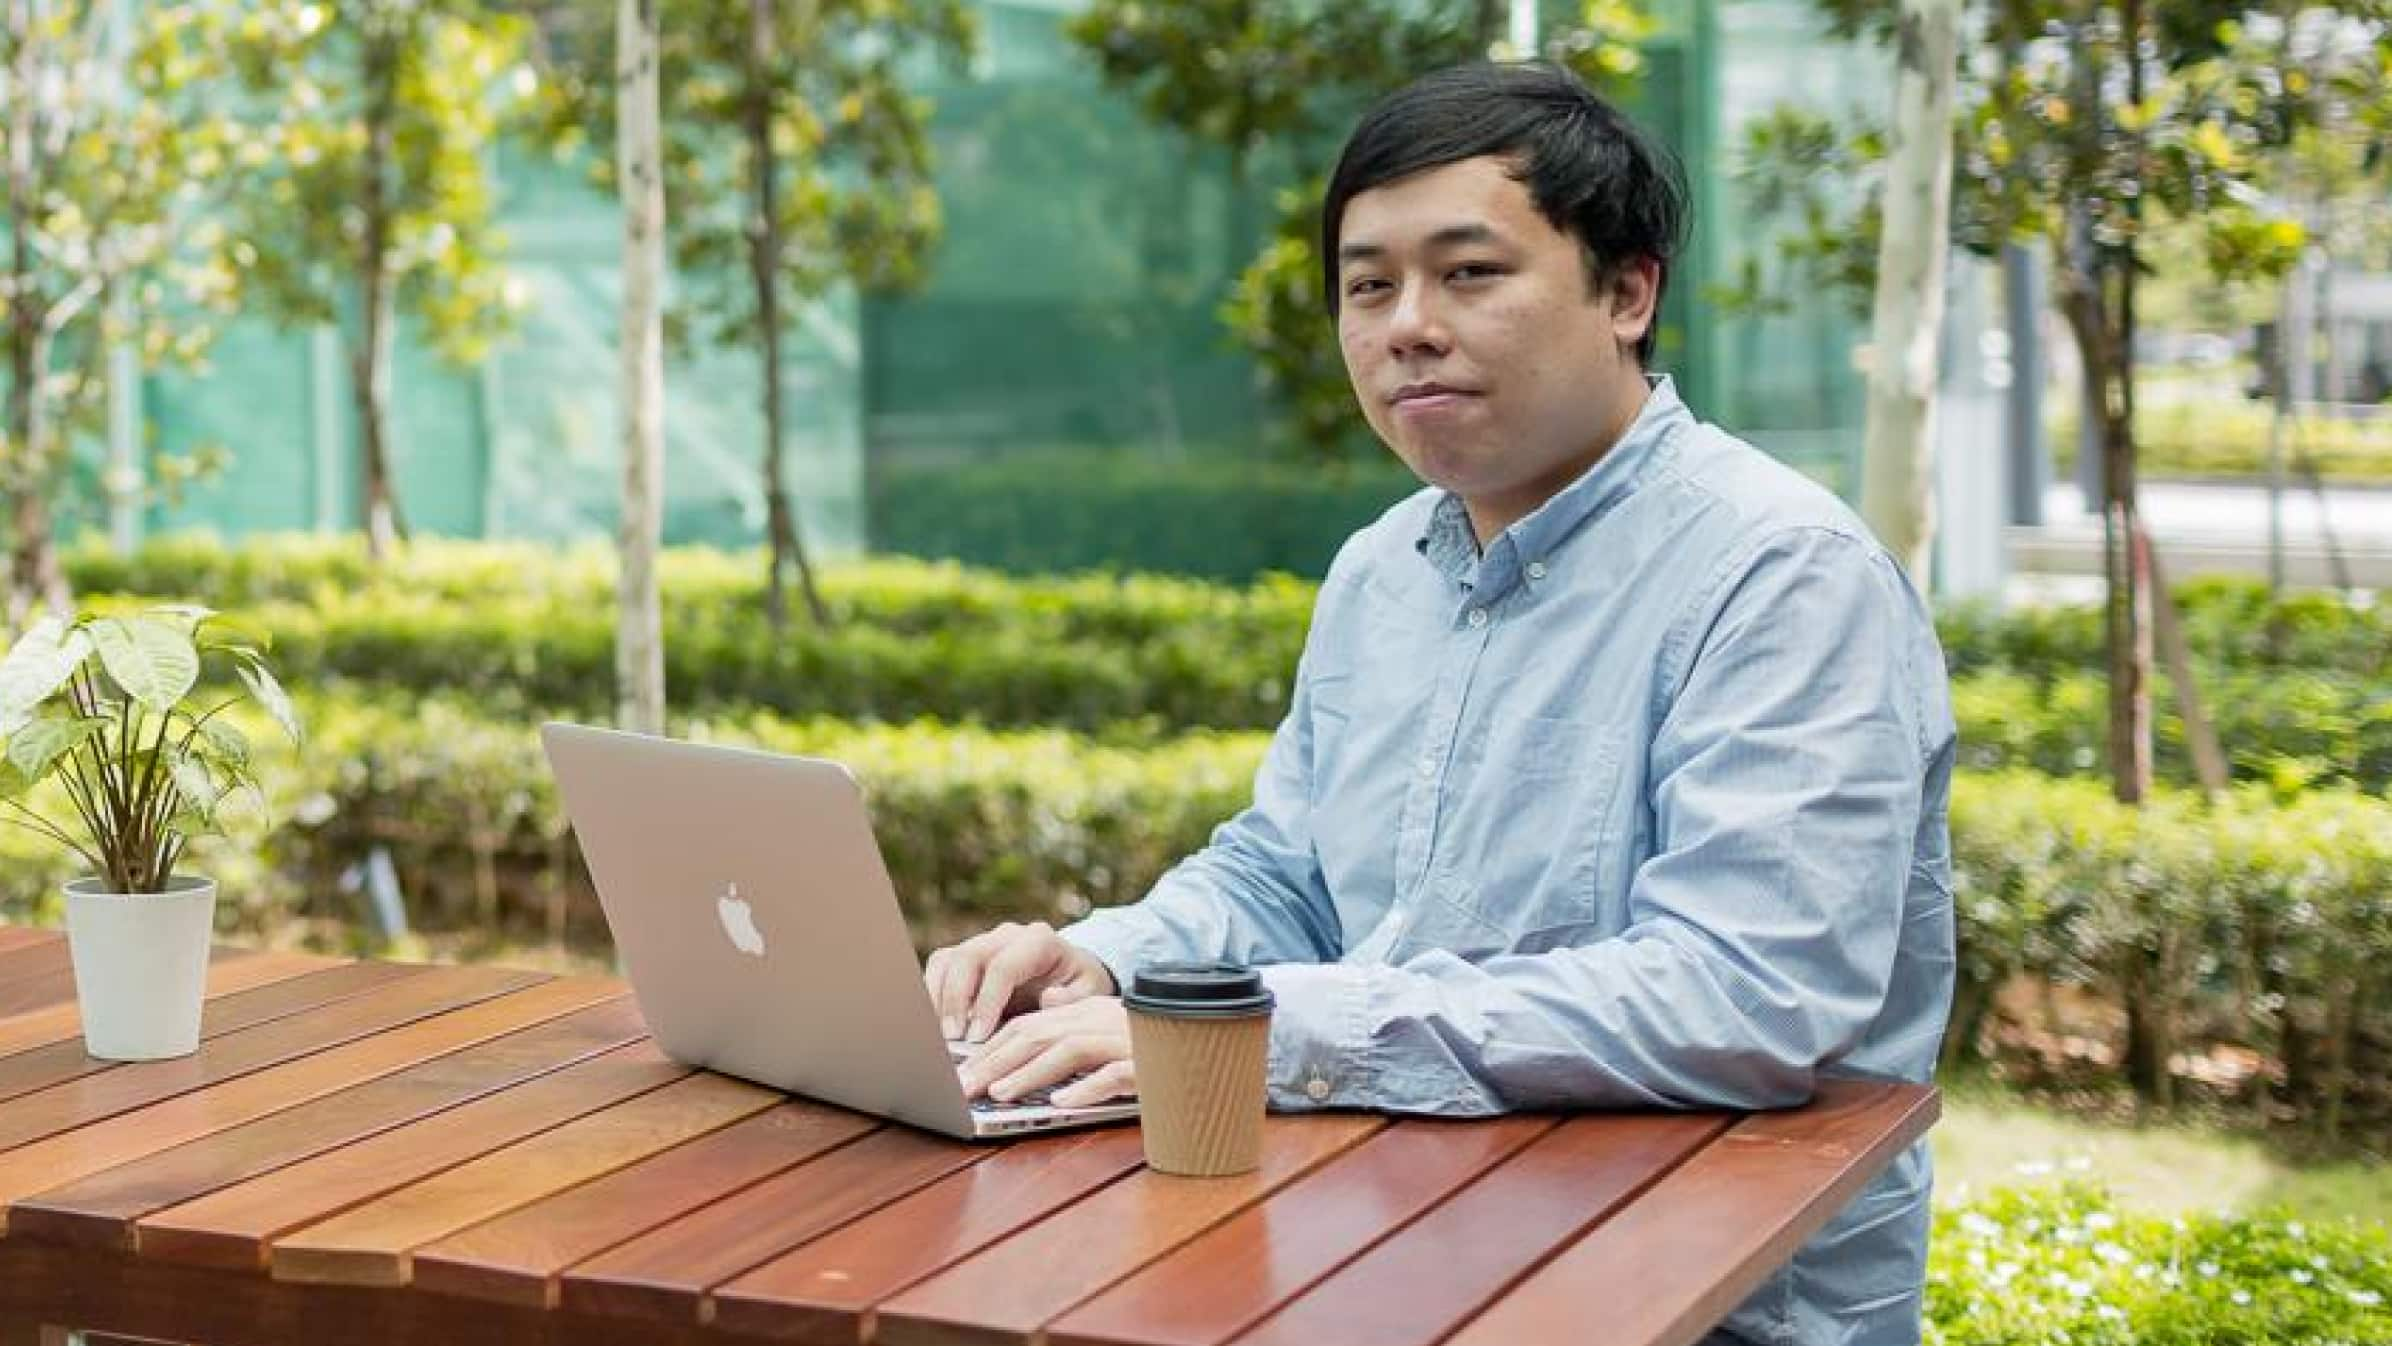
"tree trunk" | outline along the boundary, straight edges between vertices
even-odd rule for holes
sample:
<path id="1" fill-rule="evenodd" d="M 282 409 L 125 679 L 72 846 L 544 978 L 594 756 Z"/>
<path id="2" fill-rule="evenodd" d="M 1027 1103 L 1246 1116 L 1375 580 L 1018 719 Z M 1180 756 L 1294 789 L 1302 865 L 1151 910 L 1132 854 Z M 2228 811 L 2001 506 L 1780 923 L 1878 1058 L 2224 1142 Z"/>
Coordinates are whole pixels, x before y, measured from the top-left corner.
<path id="1" fill-rule="evenodd" d="M 2073 264 L 2054 269 L 2060 286 L 2060 306 L 2076 338 L 2098 411 L 2104 532 L 2105 618 L 2109 680 L 2109 756 L 2114 794 L 2121 802 L 2138 803 L 2149 793 L 2152 780 L 2152 734 L 2150 680 L 2154 650 L 2146 549 L 2137 544 L 2142 531 L 2136 500 L 2135 448 L 2131 422 L 2131 378 L 2121 334 L 2112 322 L 2102 277 Z"/>
<path id="2" fill-rule="evenodd" d="M 399 504 L 388 451 L 387 428 L 392 300 L 389 267 L 391 198 L 387 174 L 396 113 L 398 52 L 395 39 L 383 36 L 369 40 L 366 57 L 367 139 L 362 185 L 365 225 L 360 254 L 359 339 L 352 347 L 352 380 L 360 433 L 362 510 L 370 557 L 378 563 L 408 532 Z"/>
<path id="3" fill-rule="evenodd" d="M 637 732 L 661 735 L 664 728 L 665 686 L 657 555 L 661 542 L 664 446 L 661 287 L 664 267 L 658 27 L 657 0 L 618 0 L 618 171 L 624 220 L 623 293 L 620 346 L 624 470 L 620 525 L 616 673 L 619 726 Z"/>
<path id="4" fill-rule="evenodd" d="M 1929 584 L 1934 526 L 1933 447 L 1948 236 L 1951 169 L 1951 113 L 1961 0 L 1903 0 L 1897 39 L 1898 70 L 1876 284 L 1861 506 L 1868 522 L 1922 592 Z"/>
<path id="5" fill-rule="evenodd" d="M 782 243 L 777 208 L 776 159 L 771 140 L 771 58 L 775 45 L 774 0 L 750 0 L 750 40 L 747 52 L 746 126 L 751 173 L 751 215 L 747 231 L 759 329 L 764 437 L 761 457 L 767 507 L 769 544 L 767 610 L 774 631 L 786 629 L 785 571 L 794 567 L 816 626 L 828 627 L 831 618 L 817 587 L 786 484 L 782 458 L 784 412 L 778 279 Z"/>

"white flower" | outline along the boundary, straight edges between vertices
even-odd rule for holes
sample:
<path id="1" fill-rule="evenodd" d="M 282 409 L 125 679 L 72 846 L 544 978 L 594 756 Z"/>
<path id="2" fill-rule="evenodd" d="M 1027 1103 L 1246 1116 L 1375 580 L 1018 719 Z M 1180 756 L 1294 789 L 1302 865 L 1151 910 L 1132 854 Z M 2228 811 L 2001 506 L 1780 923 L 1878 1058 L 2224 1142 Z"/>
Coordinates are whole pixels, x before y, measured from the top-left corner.
<path id="1" fill-rule="evenodd" d="M 2379 1306 L 2383 1301 L 2380 1293 L 2364 1290 L 2353 1290 L 2346 1292 L 2346 1298 L 2352 1303 L 2360 1307 L 2371 1308 Z"/>
<path id="2" fill-rule="evenodd" d="M 2247 1290 L 2235 1289 L 2230 1296 L 2231 1302 L 2238 1306 L 2247 1306 L 2251 1301 L 2251 1296 Z"/>
<path id="3" fill-rule="evenodd" d="M 2096 1309 L 2097 1316 L 2106 1321 L 2123 1321 L 2127 1316 L 2123 1311 L 2110 1304 L 2103 1304 Z"/>
<path id="4" fill-rule="evenodd" d="M 2003 1227 L 1997 1222 L 1976 1211 L 1968 1211 L 1960 1217 L 1959 1224 L 1963 1232 L 1978 1238 L 1990 1239 L 2000 1236 Z"/>
<path id="5" fill-rule="evenodd" d="M 2215 1262 L 2203 1261 L 2197 1265 L 2196 1269 L 2199 1275 L 2205 1278 L 2215 1278 L 2219 1273 L 2219 1267 Z"/>
<path id="6" fill-rule="evenodd" d="M 2097 1256 L 2113 1264 L 2121 1264 L 2131 1260 L 2131 1255 L 2122 1247 L 2114 1243 L 2105 1241 L 2095 1246 L 2094 1250 Z"/>
<path id="7" fill-rule="evenodd" d="M 2301 1239 L 2305 1237 L 2305 1227 L 2300 1221 L 2289 1222 L 2285 1227 L 2286 1234 L 2293 1239 Z"/>
<path id="8" fill-rule="evenodd" d="M 2327 1270 L 2329 1265 L 2328 1260 L 2323 1254 L 2311 1256 L 2310 1265 L 2319 1270 Z"/>
<path id="9" fill-rule="evenodd" d="M 2083 1232 L 2073 1226 L 2061 1226 L 2054 1230 L 2054 1239 L 2062 1244 L 2073 1245 L 2082 1242 L 2085 1236 Z"/>
<path id="10" fill-rule="evenodd" d="M 2094 1212 L 2086 1216 L 2083 1222 L 2085 1228 L 2094 1231 L 2108 1230 L 2116 1225 L 2116 1219 L 2112 1214 L 2105 1212 Z"/>
<path id="11" fill-rule="evenodd" d="M 2295 1284 L 2304 1285 L 2310 1284 L 2313 1279 L 2312 1274 L 2305 1268 L 2295 1268 L 2289 1274 L 2291 1279 Z"/>

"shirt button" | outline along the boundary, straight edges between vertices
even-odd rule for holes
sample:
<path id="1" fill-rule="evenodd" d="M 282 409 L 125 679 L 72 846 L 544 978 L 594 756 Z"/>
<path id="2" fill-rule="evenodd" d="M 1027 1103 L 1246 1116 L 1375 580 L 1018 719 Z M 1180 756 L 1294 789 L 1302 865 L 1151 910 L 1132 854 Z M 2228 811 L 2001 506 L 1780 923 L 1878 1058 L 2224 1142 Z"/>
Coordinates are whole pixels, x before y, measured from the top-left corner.
<path id="1" fill-rule="evenodd" d="M 1526 575 L 1533 580 L 1541 580 L 1547 577 L 1548 571 L 1546 565 L 1540 561 L 1529 563 L 1526 569 Z"/>
<path id="2" fill-rule="evenodd" d="M 1467 620 L 1469 625 L 1474 628 L 1482 628 L 1488 623 L 1488 614 L 1484 608 L 1475 608 L 1469 611 Z"/>
<path id="3" fill-rule="evenodd" d="M 1305 1085 L 1305 1095 L 1314 1102 L 1325 1102 L 1331 1094 L 1331 1085 L 1326 1079 L 1316 1076 Z"/>

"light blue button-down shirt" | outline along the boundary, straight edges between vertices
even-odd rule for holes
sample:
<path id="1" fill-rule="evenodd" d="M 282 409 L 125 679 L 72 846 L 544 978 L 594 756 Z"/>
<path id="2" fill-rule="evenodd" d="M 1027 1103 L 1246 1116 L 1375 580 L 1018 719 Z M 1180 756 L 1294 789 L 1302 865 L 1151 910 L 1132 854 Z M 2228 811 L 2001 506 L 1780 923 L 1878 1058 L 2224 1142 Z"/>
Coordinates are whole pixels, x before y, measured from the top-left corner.
<path id="1" fill-rule="evenodd" d="M 1269 1066 L 1273 1106 L 1462 1115 L 1517 1109 L 1788 1106 L 1807 1100 L 1822 1076 L 1929 1080 L 1947 1016 L 1954 958 L 1946 808 L 1955 731 L 1931 616 L 1892 560 L 1840 500 L 1762 453 L 1692 416 L 1663 378 L 1622 440 L 1587 473 L 1481 550 L 1459 499 L 1431 488 L 1404 501 L 1346 543 L 1323 582 L 1292 701 L 1256 779 L 1254 801 L 1135 905 L 1098 912 L 1064 932 L 1126 982 L 1136 967 L 1165 958 L 1225 958 L 1260 964 L 1277 999 Z M 1726 1330 L 1765 1344 L 1917 1341 L 1931 1171 L 1923 1143 L 1904 1154 L 1727 1321 Z"/>

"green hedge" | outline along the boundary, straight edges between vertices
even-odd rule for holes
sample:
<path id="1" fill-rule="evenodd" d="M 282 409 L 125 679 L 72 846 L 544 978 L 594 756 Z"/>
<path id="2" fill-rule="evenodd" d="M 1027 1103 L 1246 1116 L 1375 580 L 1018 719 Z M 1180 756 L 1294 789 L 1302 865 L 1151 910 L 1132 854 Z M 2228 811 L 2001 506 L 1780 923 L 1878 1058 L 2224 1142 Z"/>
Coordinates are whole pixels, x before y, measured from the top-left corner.
<path id="1" fill-rule="evenodd" d="M 2349 1117 L 2392 1118 L 2392 803 L 2345 789 L 2316 789 L 2282 804 L 2253 787 L 2212 806 L 2169 791 L 2138 812 L 2115 805 L 2096 782 L 1965 772 L 1956 783 L 1953 817 L 1961 962 L 1952 1043 L 1956 1053 L 1975 1049 L 1996 991 L 2018 974 L 2089 987 L 2127 1009 L 2150 1060 L 2231 1041 L 2284 1062 L 2278 1095 L 2334 1131 Z M 1194 734 L 1134 748 L 1058 731 L 1004 732 L 946 726 L 869 727 L 750 714 L 676 721 L 676 734 L 846 759 L 864 779 L 900 896 L 926 942 L 999 919 L 1060 919 L 1136 897 L 1245 801 L 1266 740 L 1257 733 Z M 303 756 L 263 746 L 261 764 L 279 823 L 260 851 L 218 848 L 237 921 L 255 930 L 303 917 L 362 923 L 363 902 L 339 895 L 338 879 L 376 844 L 390 849 L 418 926 L 588 940 L 602 933 L 527 718 L 502 718 L 448 699 L 406 704 L 314 696 L 307 701 L 314 738 Z M 64 861 L 11 829 L 7 897 L 20 908 L 46 899 Z M 2165 1072 L 2140 1082 L 2164 1095 Z"/>
<path id="2" fill-rule="evenodd" d="M 2011 1188 L 1937 1212 L 1929 1248 L 1924 1340 L 1932 1346 L 2381 1346 L 2392 1344 L 2392 1231 L 2379 1223 L 2305 1224 L 2276 1216 L 2199 1215 L 2180 1219 L 2117 1212 L 2103 1193 L 2080 1185 Z"/>
<path id="3" fill-rule="evenodd" d="M 1238 588 L 1151 577 L 1082 576 L 1018 581 L 955 566 L 897 561 L 831 569 L 824 582 L 840 622 L 828 633 L 801 622 L 777 638 L 760 616 L 755 558 L 689 548 L 666 557 L 668 680 L 674 702 L 711 711 L 756 707 L 788 716 L 903 722 L 924 717 L 1005 726 L 1050 725 L 1118 735 L 1197 727 L 1266 728 L 1282 713 L 1314 592 L 1283 575 Z M 85 591 L 171 594 L 227 608 L 274 633 L 281 665 L 296 685 L 337 684 L 605 713 L 612 700 L 611 562 L 596 548 L 553 555 L 525 545 L 420 545 L 377 575 L 355 541 L 299 538 L 227 548 L 200 538 L 160 541 L 129 560 L 78 550 L 72 570 Z M 2204 657 L 2203 690 L 2239 777 L 2274 782 L 2349 780 L 2376 789 L 2392 782 L 2392 630 L 2381 613 L 2332 596 L 2300 593 L 2271 604 L 2257 585 L 2204 581 L 2184 586 L 2188 628 Z M 2022 765 L 2057 774 L 2100 773 L 2105 739 L 2099 613 L 2081 606 L 2002 615 L 1967 607 L 1942 618 L 1967 761 L 1985 769 Z M 2162 777 L 2189 780 L 2180 722 L 2163 683 L 2155 704 Z"/>

